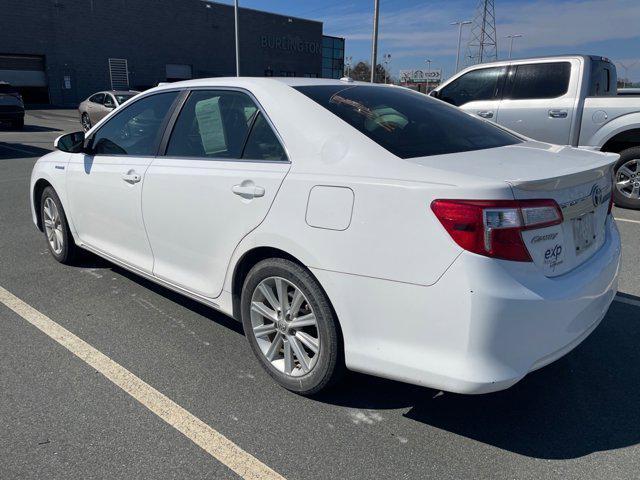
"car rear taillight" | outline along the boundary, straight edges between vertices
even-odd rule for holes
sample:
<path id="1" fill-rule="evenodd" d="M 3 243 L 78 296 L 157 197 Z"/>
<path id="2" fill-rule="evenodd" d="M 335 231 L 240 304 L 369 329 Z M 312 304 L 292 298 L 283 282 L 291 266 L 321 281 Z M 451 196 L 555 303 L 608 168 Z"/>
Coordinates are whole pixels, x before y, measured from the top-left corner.
<path id="1" fill-rule="evenodd" d="M 561 210 L 555 200 L 452 200 L 433 200 L 431 208 L 448 233 L 457 244 L 464 249 L 485 256 L 509 260 L 528 262 L 532 261 L 521 235 L 521 231 L 541 228 L 559 224 L 563 221 Z"/>

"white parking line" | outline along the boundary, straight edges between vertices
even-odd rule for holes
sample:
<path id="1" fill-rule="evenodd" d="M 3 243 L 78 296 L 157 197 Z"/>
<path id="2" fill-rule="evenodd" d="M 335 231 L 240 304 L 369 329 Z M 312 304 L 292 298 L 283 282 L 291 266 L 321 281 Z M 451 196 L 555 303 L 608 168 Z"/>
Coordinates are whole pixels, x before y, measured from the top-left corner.
<path id="1" fill-rule="evenodd" d="M 21 300 L 0 286 L 0 302 L 6 306 L 96 370 L 174 428 L 179 431 L 213 457 L 244 479 L 259 480 L 285 480 L 282 476 L 244 450 L 198 418 L 146 383 L 128 370 L 63 327 Z"/>
<path id="2" fill-rule="evenodd" d="M 636 220 L 621 218 L 615 217 L 615 220 L 618 221 L 633 223 L 640 224 L 640 220 Z"/>

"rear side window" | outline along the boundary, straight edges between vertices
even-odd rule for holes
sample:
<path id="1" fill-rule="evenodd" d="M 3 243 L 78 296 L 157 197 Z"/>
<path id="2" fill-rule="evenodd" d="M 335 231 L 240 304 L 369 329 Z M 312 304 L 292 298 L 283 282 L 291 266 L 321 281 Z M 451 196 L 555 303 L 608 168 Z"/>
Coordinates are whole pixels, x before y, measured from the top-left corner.
<path id="1" fill-rule="evenodd" d="M 269 124 L 264 117 L 262 113 L 259 112 L 256 117 L 242 154 L 243 159 L 278 161 L 283 161 L 287 159 L 285 152 L 283 148 Z"/>
<path id="2" fill-rule="evenodd" d="M 611 96 L 616 95 L 617 89 L 617 78 L 615 68 L 610 62 L 602 60 L 591 60 L 591 70 L 588 96 Z"/>
<path id="3" fill-rule="evenodd" d="M 474 118 L 468 114 L 422 94 L 401 87 L 328 85 L 297 87 L 296 89 L 319 104 L 390 152 L 401 158 L 408 158 L 461 152 L 492 148 L 521 143 L 519 138 L 485 121 Z"/>
<path id="4" fill-rule="evenodd" d="M 243 147 L 258 108 L 248 95 L 235 91 L 193 91 L 188 98 L 179 115 L 169 141 L 165 155 L 185 157 L 233 158 L 237 159 L 241 158 Z"/>
<path id="5" fill-rule="evenodd" d="M 457 106 L 461 106 L 468 102 L 482 100 L 490 100 L 496 98 L 506 71 L 506 67 L 494 67 L 474 70 L 465 74 L 440 90 L 438 98 L 446 102 Z"/>
<path id="6" fill-rule="evenodd" d="M 90 98 L 89 100 L 93 103 L 102 104 L 104 103 L 105 95 L 101 93 L 100 94 L 96 94 L 91 97 Z"/>
<path id="7" fill-rule="evenodd" d="M 505 98 L 514 99 L 542 99 L 559 97 L 567 93 L 570 79 L 571 64 L 568 62 L 555 62 L 551 63 L 544 63 L 517 65 L 511 79 L 510 85 L 505 95 Z"/>
<path id="8" fill-rule="evenodd" d="M 122 109 L 118 114 L 111 118 L 96 132 L 91 141 L 93 153 L 97 155 L 125 155 L 148 156 L 156 154 L 156 149 L 164 120 L 179 92 L 165 92 L 151 95 L 141 99 Z"/>

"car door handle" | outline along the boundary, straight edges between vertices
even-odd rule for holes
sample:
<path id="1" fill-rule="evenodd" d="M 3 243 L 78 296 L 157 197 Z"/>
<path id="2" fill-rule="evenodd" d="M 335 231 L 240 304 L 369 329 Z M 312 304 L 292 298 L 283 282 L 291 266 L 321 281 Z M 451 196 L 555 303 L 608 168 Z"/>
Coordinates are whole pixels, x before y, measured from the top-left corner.
<path id="1" fill-rule="evenodd" d="M 548 114 L 550 118 L 565 118 L 568 116 L 568 112 L 565 110 L 550 110 L 549 109 Z"/>
<path id="2" fill-rule="evenodd" d="M 132 184 L 137 183 L 141 181 L 141 175 L 132 170 L 129 171 L 129 172 L 122 174 L 122 178 L 124 181 Z"/>
<path id="3" fill-rule="evenodd" d="M 232 188 L 233 193 L 242 197 L 247 198 L 261 197 L 265 195 L 265 190 L 263 187 L 254 185 L 253 183 L 247 184 L 243 183 L 243 184 L 234 185 Z"/>
<path id="4" fill-rule="evenodd" d="M 483 118 L 493 118 L 494 114 L 494 112 L 492 111 L 479 111 L 478 110 L 477 115 Z"/>

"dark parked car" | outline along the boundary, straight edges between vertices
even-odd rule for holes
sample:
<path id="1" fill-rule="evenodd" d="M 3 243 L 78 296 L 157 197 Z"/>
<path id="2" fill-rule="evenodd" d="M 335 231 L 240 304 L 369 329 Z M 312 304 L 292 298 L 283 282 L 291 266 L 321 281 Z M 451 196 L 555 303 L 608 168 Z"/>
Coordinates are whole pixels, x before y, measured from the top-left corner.
<path id="1" fill-rule="evenodd" d="M 24 126 L 24 118 L 25 112 L 23 100 L 19 92 L 7 82 L 0 82 L 0 121 L 8 121 L 17 129 L 22 129 Z"/>

